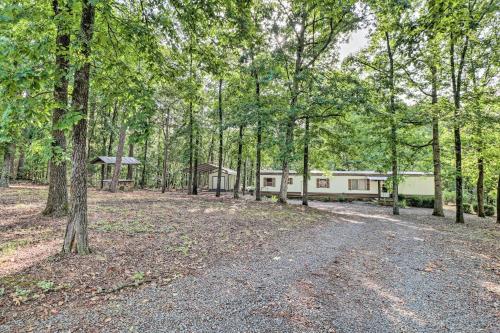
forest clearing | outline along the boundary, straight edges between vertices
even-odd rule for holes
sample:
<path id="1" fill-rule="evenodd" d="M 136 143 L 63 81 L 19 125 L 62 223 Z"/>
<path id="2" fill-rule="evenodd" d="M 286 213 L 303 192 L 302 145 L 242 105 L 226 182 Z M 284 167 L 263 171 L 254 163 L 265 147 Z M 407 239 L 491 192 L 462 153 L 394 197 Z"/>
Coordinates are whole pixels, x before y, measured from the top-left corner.
<path id="1" fill-rule="evenodd" d="M 312 202 L 314 209 L 296 205 L 281 206 L 268 201 L 259 203 L 248 199 L 234 200 L 228 195 L 216 199 L 210 192 L 197 197 L 175 192 L 160 197 L 156 191 L 137 191 L 115 195 L 106 191 L 89 191 L 89 233 L 92 240 L 92 253 L 87 256 L 60 256 L 65 220 L 48 218 L 39 214 L 47 192 L 46 186 L 20 185 L 0 191 L 0 236 L 3 241 L 0 256 L 0 284 L 3 292 L 0 310 L 0 332 L 25 331 L 204 331 L 235 331 L 251 327 L 254 332 L 274 330 L 304 332 L 395 331 L 404 328 L 411 331 L 474 331 L 494 332 L 498 327 L 498 301 L 500 297 L 498 228 L 493 218 L 483 219 L 467 214 L 465 224 L 458 229 L 453 222 L 453 212 L 447 210 L 447 218 L 429 217 L 430 209 L 405 208 L 397 218 L 391 215 L 390 208 L 367 203 Z"/>
<path id="2" fill-rule="evenodd" d="M 143 332 L 500 332 L 500 202 L 499 11 L 495 0 L 1 0 L 0 5 L 0 332 L 22 331 Z"/>

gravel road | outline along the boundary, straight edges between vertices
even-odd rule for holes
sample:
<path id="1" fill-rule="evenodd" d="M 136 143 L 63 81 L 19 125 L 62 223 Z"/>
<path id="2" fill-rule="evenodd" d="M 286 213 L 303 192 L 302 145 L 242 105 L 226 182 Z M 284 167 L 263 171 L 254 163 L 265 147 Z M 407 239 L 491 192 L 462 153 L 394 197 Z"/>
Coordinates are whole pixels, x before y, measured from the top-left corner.
<path id="1" fill-rule="evenodd" d="M 75 309 L 63 311 L 42 322 L 33 322 L 33 331 L 66 331 L 78 328 L 82 331 L 129 332 L 474 332 L 500 332 L 499 318 L 500 280 L 498 273 L 498 258 L 490 251 L 479 250 L 473 241 L 437 226 L 452 221 L 431 217 L 426 209 L 404 209 L 399 217 L 392 216 L 387 207 L 375 207 L 367 204 L 313 203 L 317 208 L 335 211 L 329 220 L 309 228 L 284 232 L 282 236 L 256 251 L 229 258 L 222 258 L 213 266 L 196 275 L 179 278 L 168 286 L 150 285 L 139 289 L 125 298 L 112 301 L 92 309 Z"/>

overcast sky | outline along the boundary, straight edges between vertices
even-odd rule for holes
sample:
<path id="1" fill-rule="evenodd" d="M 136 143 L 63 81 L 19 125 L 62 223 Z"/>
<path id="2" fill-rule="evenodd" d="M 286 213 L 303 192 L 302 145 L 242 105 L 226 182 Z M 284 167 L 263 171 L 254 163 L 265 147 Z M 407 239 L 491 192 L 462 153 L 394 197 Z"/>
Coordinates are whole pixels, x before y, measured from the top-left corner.
<path id="1" fill-rule="evenodd" d="M 348 56 L 356 53 L 367 46 L 369 41 L 368 36 L 369 31 L 368 28 L 364 28 L 351 33 L 348 42 L 342 43 L 340 45 L 339 57 L 341 62 Z"/>

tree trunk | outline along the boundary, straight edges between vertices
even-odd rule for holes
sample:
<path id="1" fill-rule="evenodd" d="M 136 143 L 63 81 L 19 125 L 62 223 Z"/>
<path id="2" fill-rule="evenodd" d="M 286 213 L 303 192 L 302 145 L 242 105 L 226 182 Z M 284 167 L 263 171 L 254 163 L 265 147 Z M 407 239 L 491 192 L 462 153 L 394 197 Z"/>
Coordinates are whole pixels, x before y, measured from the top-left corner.
<path id="1" fill-rule="evenodd" d="M 219 105 L 218 104 L 219 126 L 219 143 L 218 166 L 218 173 L 217 182 L 216 197 L 220 197 L 221 189 L 222 168 L 223 156 L 223 121 L 222 98 L 222 88 L 223 80 L 219 79 L 218 101 Z"/>
<path id="2" fill-rule="evenodd" d="M 116 101 L 115 101 L 114 105 L 113 110 L 110 129 L 109 140 L 107 154 L 107 156 L 113 156 L 113 152 L 114 135 L 114 131 L 115 123 L 118 112 L 118 105 Z M 109 179 L 111 174 L 111 165 L 107 165 L 106 170 L 106 178 Z"/>
<path id="3" fill-rule="evenodd" d="M 119 132 L 119 140 L 118 144 L 116 157 L 114 171 L 112 180 L 110 186 L 110 190 L 112 193 L 116 192 L 119 180 L 120 172 L 121 170 L 122 160 L 124 148 L 126 133 L 126 128 L 125 124 L 122 124 L 122 125 Z"/>
<path id="4" fill-rule="evenodd" d="M 497 188 L 497 198 L 496 202 L 497 212 L 497 223 L 500 223 L 500 173 L 498 177 Z"/>
<path id="5" fill-rule="evenodd" d="M 67 214 L 68 202 L 66 167 L 65 153 L 66 149 L 66 140 L 64 130 L 58 127 L 60 122 L 66 114 L 66 109 L 68 105 L 68 82 L 70 33 L 63 15 L 67 15 L 71 9 L 67 3 L 60 7 L 58 0 L 53 0 L 53 9 L 57 24 L 56 43 L 56 79 L 54 87 L 54 99 L 57 106 L 53 109 L 52 116 L 52 137 L 51 158 L 49 162 L 49 188 L 46 206 L 43 212 L 44 215 L 62 216 Z"/>
<path id="6" fill-rule="evenodd" d="M 168 177 L 169 167 L 169 144 L 170 146 L 169 137 L 169 133 L 170 109 L 167 109 L 167 113 L 165 121 L 164 132 L 164 157 L 163 161 L 162 180 L 162 193 L 165 193 L 166 189 L 170 186 L 168 185 L 169 181 Z"/>
<path id="7" fill-rule="evenodd" d="M 195 135 L 196 135 L 194 151 L 194 160 L 193 175 L 192 194 L 197 196 L 198 192 L 198 164 L 199 144 L 199 134 L 197 130 L 196 131 Z"/>
<path id="8" fill-rule="evenodd" d="M 147 155 L 149 139 L 149 133 L 148 133 L 145 141 L 145 145 L 143 159 L 143 166 L 141 176 L 141 188 L 143 189 L 146 185 L 146 173 Z"/>
<path id="9" fill-rule="evenodd" d="M 86 118 L 88 107 L 90 65 L 89 58 L 91 50 L 90 45 L 92 39 L 94 22 L 95 8 L 93 4 L 90 0 L 82 0 L 82 14 L 79 39 L 83 64 L 76 68 L 74 76 L 73 103 L 73 110 L 81 115 L 81 119 L 73 126 L 73 140 L 72 171 L 69 206 L 70 210 L 69 217 L 64 239 L 63 252 L 67 253 L 74 252 L 81 254 L 88 254 L 90 251 L 88 244 L 87 223 L 87 184 L 86 161 L 86 137 L 87 127 Z"/>
<path id="10" fill-rule="evenodd" d="M 451 35 L 450 42 L 450 64 L 454 105 L 454 132 L 455 154 L 455 175 L 456 197 L 456 223 L 464 223 L 463 200 L 463 187 L 462 164 L 462 149 L 461 144 L 460 121 L 460 112 L 461 76 L 465 60 L 465 56 L 468 43 L 468 38 L 466 38 L 466 42 L 462 50 L 458 71 L 458 73 L 455 73 L 455 41 L 452 33 Z"/>
<path id="11" fill-rule="evenodd" d="M 240 184 L 241 168 L 242 160 L 243 140 L 243 136 L 244 126 L 240 124 L 239 129 L 238 152 L 237 159 L 237 171 L 236 178 L 234 186 L 234 190 L 233 197 L 236 199 L 240 198 L 239 197 Z"/>
<path id="12" fill-rule="evenodd" d="M 192 108 L 193 106 L 191 101 L 189 104 L 189 164 L 188 185 L 188 195 L 192 193 L 192 189 L 193 171 L 193 149 L 194 151 L 193 142 L 193 113 Z"/>
<path id="13" fill-rule="evenodd" d="M 481 155 L 481 149 L 479 149 L 479 152 L 480 156 L 478 159 L 477 165 L 478 169 L 477 190 L 477 213 L 478 217 L 485 217 L 484 206 L 484 160 L 482 156 Z"/>
<path id="14" fill-rule="evenodd" d="M 132 180 L 133 178 L 133 165 L 129 165 L 131 164 L 127 165 L 127 174 L 126 179 L 128 180 Z M 131 142 L 131 144 L 129 144 L 129 151 L 128 156 L 130 157 L 134 157 L 134 146 Z"/>
<path id="15" fill-rule="evenodd" d="M 432 79 L 431 77 L 432 89 L 432 99 L 431 101 L 433 110 L 432 111 L 433 114 L 432 119 L 432 141 L 433 161 L 434 183 L 434 203 L 433 216 L 444 216 L 443 207 L 442 187 L 441 174 L 440 148 L 439 125 L 439 117 L 437 109 L 438 98 L 437 93 L 437 70 L 435 66 L 431 66 L 431 71 Z"/>
<path id="16" fill-rule="evenodd" d="M 256 137 L 257 141 L 256 150 L 256 158 L 255 181 L 255 191 L 256 201 L 261 201 L 261 188 L 260 181 L 261 161 L 262 139 L 262 116 L 260 108 L 260 84 L 258 74 L 255 69 L 255 88 L 256 92 L 257 122 L 257 132 Z"/>
<path id="17" fill-rule="evenodd" d="M 4 157 L 2 171 L 0 178 L 0 187 L 9 187 L 10 181 L 10 175 L 11 161 L 13 158 L 13 143 L 9 143 L 5 149 L 4 153 Z"/>
<path id="18" fill-rule="evenodd" d="M 385 32 L 386 43 L 387 51 L 389 62 L 389 72 L 390 108 L 391 119 L 390 120 L 390 138 L 391 154 L 392 176 L 392 183 L 393 211 L 393 215 L 399 215 L 399 202 L 398 185 L 399 181 L 398 170 L 397 135 L 396 113 L 395 98 L 394 68 L 394 63 L 393 54 L 390 43 L 390 37 L 388 32 Z"/>
<path id="19" fill-rule="evenodd" d="M 26 175 L 25 166 L 25 152 L 23 148 L 21 148 L 18 162 L 17 167 L 16 175 L 17 175 L 16 179 L 25 179 Z"/>
<path id="20" fill-rule="evenodd" d="M 247 170 L 248 158 L 246 158 L 244 163 L 243 166 L 243 174 L 242 191 L 242 192 L 243 197 L 246 193 L 247 179 Z"/>
<path id="21" fill-rule="evenodd" d="M 302 201 L 302 205 L 307 206 L 308 206 L 308 190 L 309 168 L 309 128 L 310 124 L 309 123 L 309 117 L 306 117 L 305 120 L 304 146 L 303 159 L 303 188 Z"/>

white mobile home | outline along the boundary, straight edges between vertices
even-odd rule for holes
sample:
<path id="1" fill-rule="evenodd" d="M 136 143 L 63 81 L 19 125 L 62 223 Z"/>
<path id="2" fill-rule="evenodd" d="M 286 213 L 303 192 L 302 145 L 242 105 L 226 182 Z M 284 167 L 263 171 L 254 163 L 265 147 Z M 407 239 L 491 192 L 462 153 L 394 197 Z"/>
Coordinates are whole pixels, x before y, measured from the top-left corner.
<path id="1" fill-rule="evenodd" d="M 390 189 L 386 186 L 386 182 L 391 175 L 390 173 L 383 173 L 372 171 L 333 171 L 326 173 L 316 170 L 311 172 L 308 181 L 308 196 L 313 197 L 321 197 L 362 199 L 388 197 Z M 423 196 L 430 196 L 434 195 L 434 178 L 432 173 L 416 172 L 400 172 L 401 178 L 399 185 L 399 194 L 410 196 L 416 195 Z M 278 195 L 280 190 L 282 170 L 263 170 L 261 173 L 261 193 L 265 195 Z M 288 197 L 301 197 L 303 193 L 303 175 L 291 171 L 289 176 L 288 185 Z"/>

